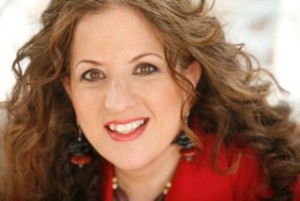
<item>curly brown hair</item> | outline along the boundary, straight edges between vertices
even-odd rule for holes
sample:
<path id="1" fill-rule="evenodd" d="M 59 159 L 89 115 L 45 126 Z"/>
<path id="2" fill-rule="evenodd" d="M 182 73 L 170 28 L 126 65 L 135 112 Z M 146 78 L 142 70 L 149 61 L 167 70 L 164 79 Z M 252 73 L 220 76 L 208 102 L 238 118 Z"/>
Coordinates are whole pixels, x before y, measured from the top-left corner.
<path id="1" fill-rule="evenodd" d="M 17 80 L 10 98 L 3 104 L 7 114 L 7 118 L 2 140 L 4 156 L 1 165 L 1 182 L 0 199 L 5 201 L 17 198 L 23 201 L 42 200 L 99 200 L 103 177 L 103 158 L 92 149 L 92 162 L 81 170 L 67 162 L 70 158 L 67 148 L 70 141 L 77 133 L 75 112 L 61 82 L 61 77 L 69 75 L 70 48 L 74 31 L 78 22 L 83 16 L 102 11 L 114 4 L 120 4 L 134 9 L 141 13 L 145 18 L 158 32 L 164 45 L 166 57 L 173 76 L 177 83 L 190 94 L 192 105 L 192 113 L 200 117 L 204 130 L 213 130 L 216 136 L 216 140 L 212 157 L 212 166 L 216 171 L 223 172 L 217 165 L 216 158 L 222 143 L 233 142 L 240 146 L 252 146 L 261 157 L 262 167 L 274 192 L 272 200 L 294 200 L 290 186 L 295 183 L 300 172 L 299 136 L 299 128 L 290 118 L 290 109 L 286 104 L 270 105 L 267 100 L 274 86 L 280 91 L 284 91 L 270 72 L 261 68 L 256 60 L 239 45 L 230 43 L 225 38 L 223 28 L 217 18 L 210 13 L 210 9 L 204 0 L 195 5 L 189 0 L 84 0 L 52 0 L 42 15 L 42 29 L 35 35 L 18 51 L 13 67 Z M 186 79 L 172 68 L 178 63 L 183 67 L 193 61 L 199 62 L 202 69 L 202 76 L 195 90 L 185 83 Z M 201 147 L 200 139 L 182 123 L 182 127 L 195 142 Z M 24 70 L 23 61 L 28 63 Z"/>

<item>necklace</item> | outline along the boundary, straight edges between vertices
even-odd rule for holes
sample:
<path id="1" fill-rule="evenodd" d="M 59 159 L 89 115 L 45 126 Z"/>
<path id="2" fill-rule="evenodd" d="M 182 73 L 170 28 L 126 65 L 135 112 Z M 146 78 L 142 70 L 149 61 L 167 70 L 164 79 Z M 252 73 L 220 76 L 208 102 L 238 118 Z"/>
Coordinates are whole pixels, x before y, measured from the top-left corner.
<path id="1" fill-rule="evenodd" d="M 128 197 L 122 188 L 119 187 L 117 178 L 115 177 L 113 177 L 113 185 L 112 185 L 114 201 L 129 201 Z M 172 183 L 171 182 L 167 182 L 162 192 L 156 197 L 154 201 L 164 201 L 165 197 L 167 194 L 169 190 L 172 185 Z"/>

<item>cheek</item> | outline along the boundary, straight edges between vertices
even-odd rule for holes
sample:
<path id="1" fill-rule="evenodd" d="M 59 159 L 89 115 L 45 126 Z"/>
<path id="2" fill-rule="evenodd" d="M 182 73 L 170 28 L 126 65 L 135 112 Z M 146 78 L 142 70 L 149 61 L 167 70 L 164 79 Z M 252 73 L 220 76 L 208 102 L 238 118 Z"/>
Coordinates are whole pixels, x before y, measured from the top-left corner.
<path id="1" fill-rule="evenodd" d="M 178 108 L 180 109 L 182 105 L 184 97 L 182 92 L 177 86 L 175 83 L 169 83 L 168 85 L 164 86 L 161 85 L 158 89 L 157 92 L 157 97 L 155 97 L 155 100 L 160 107 L 164 108 L 168 108 L 170 107 L 174 109 Z"/>
<path id="2" fill-rule="evenodd" d="M 169 90 L 165 90 L 160 94 L 158 95 L 161 97 L 152 100 L 155 101 L 156 107 L 155 115 L 156 119 L 155 124 L 157 125 L 156 130 L 157 134 L 158 134 L 156 139 L 155 140 L 160 142 L 162 147 L 169 146 L 176 136 L 177 136 L 181 129 L 181 108 L 183 103 L 181 94 L 180 94 L 178 90 L 170 90 L 170 88 L 167 89 Z"/>
<path id="3" fill-rule="evenodd" d="M 152 87 L 152 92 L 148 91 L 144 91 L 144 94 L 148 94 L 146 97 L 148 101 L 147 101 L 150 105 L 151 103 L 151 108 L 154 110 L 155 116 L 163 121 L 172 121 L 178 123 L 178 120 L 180 120 L 181 109 L 183 104 L 184 96 L 182 90 L 178 88 L 176 84 L 175 84 L 171 82 L 163 85 L 159 85 L 156 89 L 158 89 L 154 91 Z"/>
<path id="4" fill-rule="evenodd" d="M 96 112 L 96 111 L 100 110 L 98 109 L 100 101 L 100 97 L 96 94 L 91 92 L 91 91 L 84 89 L 76 88 L 78 89 L 72 90 L 76 92 L 72 94 L 73 99 L 72 100 L 72 101 L 76 115 L 76 116 L 78 123 L 78 124 L 82 124 L 86 122 L 90 122 L 90 120 L 95 118 Z"/>

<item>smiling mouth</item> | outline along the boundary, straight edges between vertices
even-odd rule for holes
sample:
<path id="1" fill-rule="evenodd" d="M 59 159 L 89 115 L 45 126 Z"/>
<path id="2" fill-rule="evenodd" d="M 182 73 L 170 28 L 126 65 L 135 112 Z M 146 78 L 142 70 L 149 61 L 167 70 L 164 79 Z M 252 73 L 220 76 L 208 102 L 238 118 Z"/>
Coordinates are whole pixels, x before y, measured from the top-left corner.
<path id="1" fill-rule="evenodd" d="M 111 123 L 106 125 L 105 128 L 111 132 L 114 132 L 125 135 L 130 133 L 146 124 L 147 123 L 149 119 L 147 118 L 143 118 L 145 119 L 141 119 L 129 122 L 130 123 Z"/>

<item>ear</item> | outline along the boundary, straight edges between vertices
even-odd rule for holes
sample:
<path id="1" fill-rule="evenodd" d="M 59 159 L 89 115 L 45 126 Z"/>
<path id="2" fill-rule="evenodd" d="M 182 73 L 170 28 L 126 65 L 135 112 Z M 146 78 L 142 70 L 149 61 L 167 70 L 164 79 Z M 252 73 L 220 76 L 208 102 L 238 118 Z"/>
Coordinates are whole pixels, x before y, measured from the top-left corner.
<path id="1" fill-rule="evenodd" d="M 70 99 L 71 97 L 71 81 L 69 76 L 65 76 L 61 78 L 61 81 L 65 90 L 69 97 Z"/>
<path id="2" fill-rule="evenodd" d="M 201 65 L 196 61 L 194 61 L 190 63 L 187 67 L 182 70 L 183 75 L 193 84 L 194 88 L 196 87 L 201 76 Z"/>

